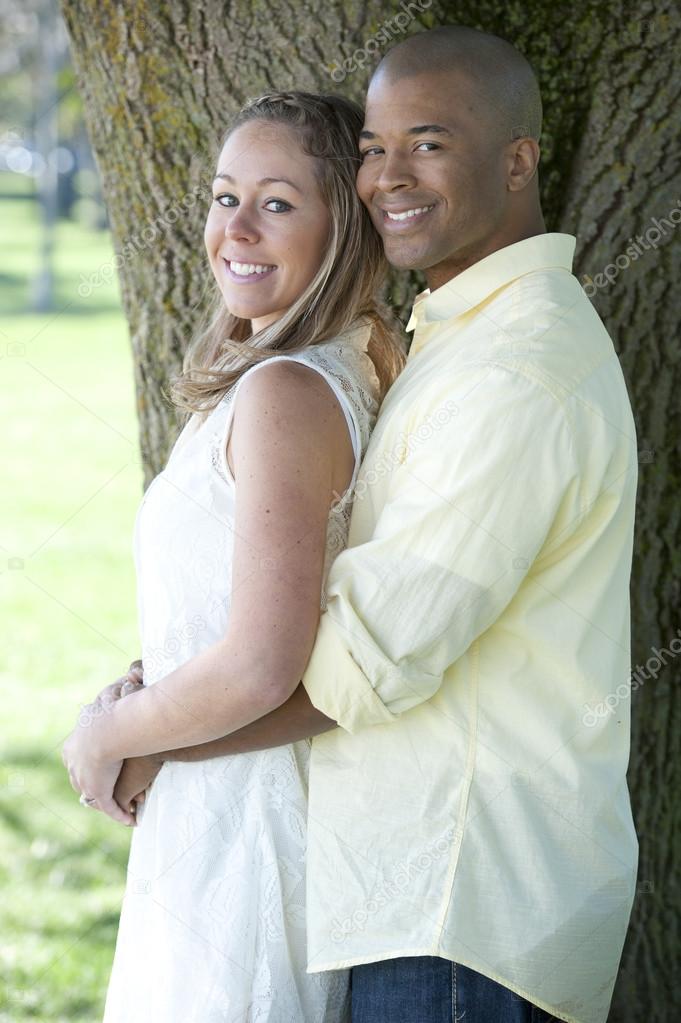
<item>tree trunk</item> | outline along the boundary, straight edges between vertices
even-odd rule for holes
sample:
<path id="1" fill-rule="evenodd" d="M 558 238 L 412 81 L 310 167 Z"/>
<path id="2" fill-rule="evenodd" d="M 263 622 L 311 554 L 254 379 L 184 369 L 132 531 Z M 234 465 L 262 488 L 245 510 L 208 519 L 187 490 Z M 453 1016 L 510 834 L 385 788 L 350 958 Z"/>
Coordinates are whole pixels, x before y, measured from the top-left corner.
<path id="1" fill-rule="evenodd" d="M 406 3 L 347 0 L 263 1 L 174 0 L 124 5 L 108 0 L 62 0 L 76 67 L 109 210 L 125 309 L 134 349 L 142 453 L 147 483 L 163 466 L 180 422 L 161 392 L 171 370 L 176 371 L 202 303 L 208 270 L 201 241 L 211 173 L 209 154 L 234 113 L 247 98 L 274 87 L 341 92 L 361 101 L 374 58 L 345 75 L 342 62 L 364 47 L 380 56 L 388 33 L 398 40 L 419 26 L 461 23 L 501 34 L 527 54 L 541 82 L 545 113 L 540 180 L 547 228 L 578 235 L 575 269 L 611 333 L 621 359 L 636 416 L 640 454 L 639 506 L 632 587 L 633 665 L 647 665 L 651 678 L 634 693 L 630 785 L 640 843 L 639 889 L 610 1018 L 613 1023 L 667 1023 L 681 1011 L 678 951 L 681 946 L 678 884 L 670 869 L 679 858 L 680 702 L 670 641 L 681 634 L 679 569 L 681 565 L 680 458 L 679 303 L 672 300 L 672 284 L 680 278 L 677 211 L 681 210 L 681 183 L 677 139 L 681 17 L 673 1 L 536 3 L 531 0 Z M 405 275 L 391 279 L 392 303 L 404 315 L 418 280 Z M 110 268 L 98 268 L 82 285 L 85 295 Z M 658 673 L 650 665 L 656 649 L 665 664 Z"/>

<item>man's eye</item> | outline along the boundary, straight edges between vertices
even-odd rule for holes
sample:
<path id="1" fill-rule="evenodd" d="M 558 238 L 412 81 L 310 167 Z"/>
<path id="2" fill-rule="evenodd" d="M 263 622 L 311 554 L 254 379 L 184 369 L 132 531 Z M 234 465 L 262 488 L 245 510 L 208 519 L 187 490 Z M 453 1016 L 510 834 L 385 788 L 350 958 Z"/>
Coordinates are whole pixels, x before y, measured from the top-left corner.
<path id="1" fill-rule="evenodd" d="M 233 206 L 237 204 L 237 200 L 235 196 L 231 194 L 227 193 L 223 193 L 214 197 L 214 201 L 220 205 L 228 208 Z M 227 202 L 223 202 L 222 200 L 232 200 Z"/>
<path id="2" fill-rule="evenodd" d="M 418 144 L 416 148 L 419 149 L 423 146 L 427 146 L 431 148 L 428 151 L 439 149 L 441 147 L 436 144 L 429 142 L 425 142 Z"/>
<path id="3" fill-rule="evenodd" d="M 286 212 L 293 208 L 290 204 L 282 200 L 276 199 L 272 199 L 267 201 L 265 205 L 268 209 L 274 204 L 278 206 L 284 208 L 274 209 L 270 210 L 271 212 L 280 213 Z"/>

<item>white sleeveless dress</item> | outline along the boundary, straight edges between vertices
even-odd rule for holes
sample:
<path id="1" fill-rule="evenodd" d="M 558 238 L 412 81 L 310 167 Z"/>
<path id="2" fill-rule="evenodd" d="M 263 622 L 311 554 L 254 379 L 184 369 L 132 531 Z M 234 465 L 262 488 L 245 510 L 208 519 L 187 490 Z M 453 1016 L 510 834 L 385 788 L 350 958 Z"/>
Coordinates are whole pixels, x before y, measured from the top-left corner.
<path id="1" fill-rule="evenodd" d="M 350 1020 L 349 969 L 307 974 L 305 911 L 306 822 L 310 739 L 262 751 L 221 757 L 197 763 L 167 762 L 151 785 L 132 834 L 126 887 L 103 1023 L 346 1023 Z M 145 685 L 154 683 L 225 635 L 230 607 L 235 491 L 225 454 L 235 395 L 245 376 L 261 368 L 252 366 L 202 424 L 195 415 L 180 434 L 164 470 L 150 484 L 138 510 L 133 541 Z M 355 452 L 355 470 L 351 487 L 330 512 L 321 607 L 330 563 L 347 542 L 352 489 L 378 411 L 378 380 L 366 350 L 370 328 L 362 321 L 350 332 L 296 354 L 275 357 L 295 360 L 318 371 L 333 389 L 345 413 Z"/>

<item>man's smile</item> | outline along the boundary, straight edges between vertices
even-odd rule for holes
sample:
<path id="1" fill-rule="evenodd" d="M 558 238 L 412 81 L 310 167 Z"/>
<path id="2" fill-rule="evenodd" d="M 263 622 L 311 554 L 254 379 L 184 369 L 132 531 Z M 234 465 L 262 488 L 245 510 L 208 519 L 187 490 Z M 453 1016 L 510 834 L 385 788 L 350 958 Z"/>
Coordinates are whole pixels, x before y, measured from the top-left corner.
<path id="1" fill-rule="evenodd" d="M 403 231 L 409 229 L 422 221 L 430 212 L 434 208 L 435 204 L 429 205 L 405 207 L 400 208 L 394 207 L 380 207 L 383 226 L 391 231 Z"/>

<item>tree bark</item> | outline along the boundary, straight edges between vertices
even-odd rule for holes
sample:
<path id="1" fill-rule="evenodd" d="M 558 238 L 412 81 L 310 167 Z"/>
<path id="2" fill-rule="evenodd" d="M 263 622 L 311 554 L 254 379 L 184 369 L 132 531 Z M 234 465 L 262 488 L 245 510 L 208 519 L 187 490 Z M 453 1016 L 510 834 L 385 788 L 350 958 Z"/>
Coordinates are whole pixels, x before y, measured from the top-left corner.
<path id="1" fill-rule="evenodd" d="M 204 257 L 202 236 L 214 145 L 245 98 L 276 87 L 341 92 L 361 101 L 372 66 L 387 46 L 377 33 L 388 24 L 395 39 L 405 38 L 392 18 L 401 11 L 413 14 L 406 31 L 454 22 L 495 32 L 517 45 L 531 61 L 540 79 L 545 112 L 540 181 L 547 228 L 578 235 L 575 269 L 614 339 L 636 416 L 640 455 L 639 503 L 632 584 L 632 666 L 645 664 L 681 633 L 679 570 L 681 566 L 679 302 L 673 299 L 673 282 L 680 280 L 679 228 L 669 215 L 681 208 L 678 132 L 681 54 L 681 14 L 673 0 L 539 3 L 535 0 L 408 3 L 347 0 L 263 1 L 173 0 L 123 5 L 112 0 L 62 0 L 77 72 L 109 211 L 124 303 L 134 350 L 141 447 L 147 483 L 163 467 L 180 422 L 160 391 L 177 368 L 200 309 L 210 272 Z M 681 1011 L 678 951 L 681 946 L 679 885 L 670 868 L 679 861 L 679 795 L 681 787 L 679 670 L 672 651 L 660 671 L 633 693 L 633 735 L 629 780 L 640 842 L 639 889 L 610 1017 L 613 1023 L 667 1023 Z M 394 275 L 389 286 L 394 306 L 404 315 L 419 278 Z M 365 48 L 376 51 L 365 67 L 343 74 L 342 63 Z M 86 284 L 97 287 L 99 267 Z"/>

